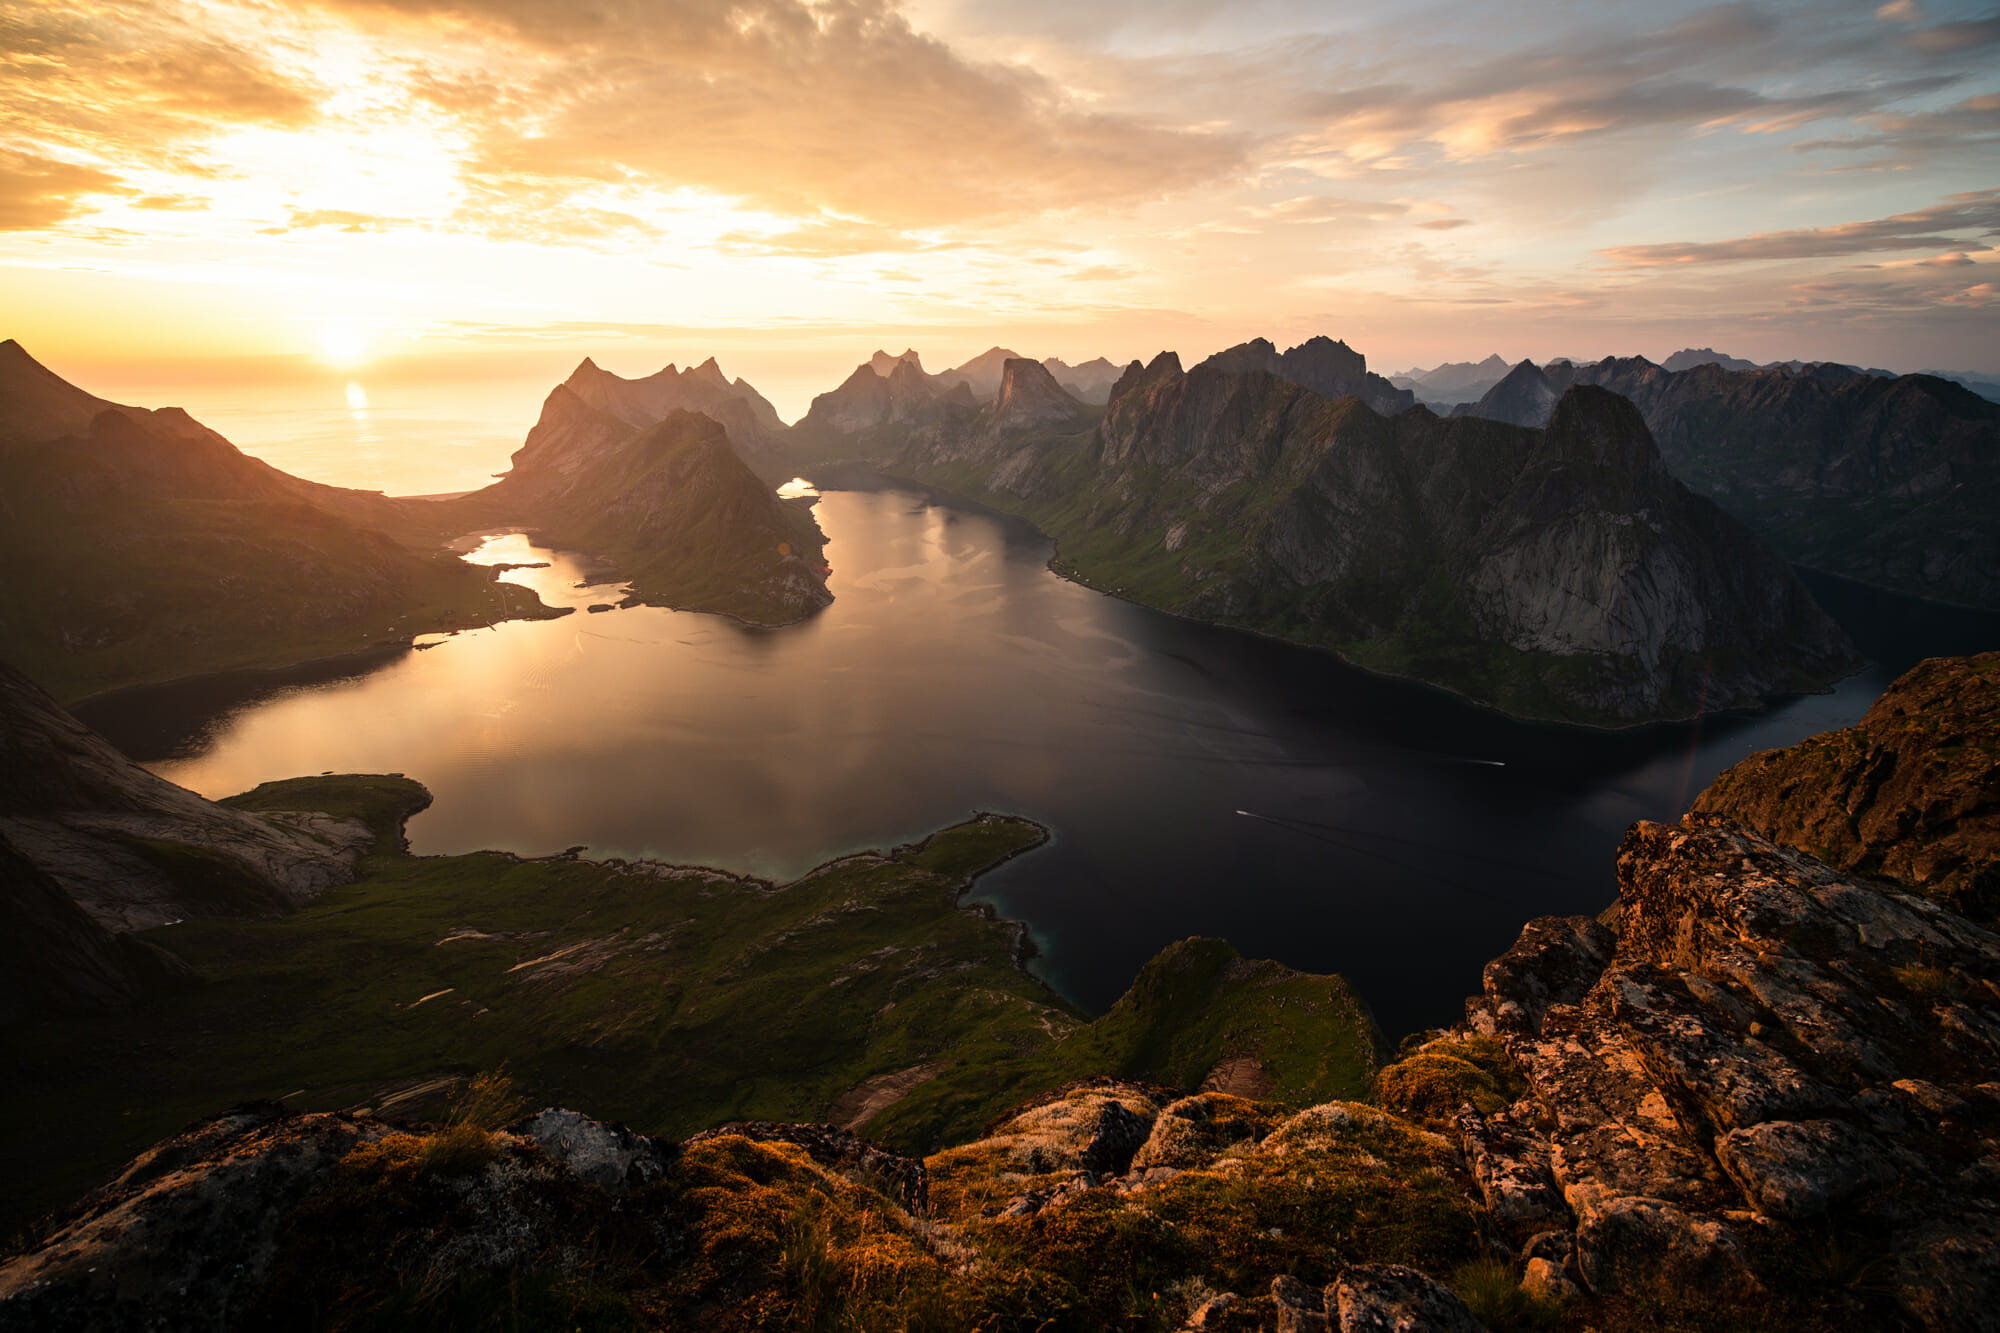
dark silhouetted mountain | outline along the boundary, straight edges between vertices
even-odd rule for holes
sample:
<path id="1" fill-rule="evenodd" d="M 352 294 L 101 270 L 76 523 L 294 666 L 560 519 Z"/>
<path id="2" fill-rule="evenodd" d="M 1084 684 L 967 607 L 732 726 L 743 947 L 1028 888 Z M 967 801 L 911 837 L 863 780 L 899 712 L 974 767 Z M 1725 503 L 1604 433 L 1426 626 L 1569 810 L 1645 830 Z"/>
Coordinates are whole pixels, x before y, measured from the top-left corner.
<path id="1" fill-rule="evenodd" d="M 1637 404 L 1675 476 L 1744 520 L 1791 561 L 1875 585 L 1938 600 L 1988 608 L 2000 607 L 2000 528 L 1990 517 L 2000 510 L 2000 406 L 1950 381 L 1920 374 L 1892 378 L 1833 364 L 1731 371 L 1709 363 L 1676 373 L 1636 357 L 1608 359 L 1568 371 L 1575 382 L 1608 387 Z M 1465 413 L 1531 425 L 1545 390 L 1536 378 L 1556 379 L 1561 362 L 1540 370 L 1525 362 Z"/>
<path id="2" fill-rule="evenodd" d="M 548 544 L 585 551 L 611 563 L 633 585 L 630 601 L 728 614 L 757 623 L 790 623 L 831 602 L 825 584 L 824 540 L 806 507 L 781 500 L 732 447 L 726 428 L 709 416 L 678 409 L 642 429 L 590 406 L 566 384 L 552 391 L 507 476 L 476 494 L 440 503 L 464 527 L 523 525 Z"/>
<path id="3" fill-rule="evenodd" d="M 683 373 L 670 364 L 653 375 L 630 381 L 597 367 L 591 359 L 585 357 L 564 385 L 586 404 L 640 429 L 655 424 L 677 410 L 697 411 L 723 424 L 733 445 L 751 466 L 774 463 L 784 448 L 786 429 L 771 404 L 743 379 L 728 381 L 713 358 Z"/>
<path id="4" fill-rule="evenodd" d="M 1547 423 L 1556 403 L 1576 379 L 1575 367 L 1568 361 L 1553 361 L 1546 367 L 1537 367 L 1533 362 L 1525 360 L 1513 368 L 1475 403 L 1461 403 L 1450 412 L 1452 416 L 1476 416 L 1539 429 Z"/>
<path id="5" fill-rule="evenodd" d="M 190 916 L 262 916 L 288 910 L 353 877 L 360 858 L 376 841 L 366 825 L 318 814 L 269 817 L 216 805 L 143 769 L 59 707 L 49 695 L 13 669 L 0 663 L 0 737 L 7 759 L 0 781 L 0 837 L 105 929 L 130 932 Z M 89 941 L 76 937 L 77 946 L 88 953 Z"/>
<path id="6" fill-rule="evenodd" d="M 1409 411 L 1388 420 L 1352 397 L 1333 401 L 1265 371 L 1182 370 L 1166 353 L 1123 374 L 1095 431 L 1079 416 L 1036 431 L 997 431 L 990 416 L 915 433 L 892 468 L 1030 517 L 1060 541 L 1060 568 L 1087 582 L 1166 610 L 1329 647 L 1368 667 L 1433 682 L 1517 714 L 1607 726 L 1686 715 L 1821 685 L 1855 666 L 1855 652 L 1778 557 L 1718 509 L 1673 482 L 1635 410 L 1611 393 L 1578 389 L 1564 397 L 1547 431 Z"/>
<path id="7" fill-rule="evenodd" d="M 410 545 L 400 533 L 425 503 L 305 482 L 244 454 L 178 409 L 150 411 L 105 405 L 77 429 L 79 417 L 102 402 L 60 381 L 12 342 L 0 346 L 0 401 L 20 410 L 0 431 L 0 555 L 17 574 L 0 589 L 0 638 L 15 665 L 66 699 L 118 685 L 237 667 L 279 665 L 402 641 L 425 631 L 480 625 L 524 614 L 549 613 L 534 596 L 442 550 Z"/>
<path id="8" fill-rule="evenodd" d="M 1683 370 L 1706 364 L 1718 365 L 1725 370 L 1750 370 L 1758 368 L 1755 363 L 1718 352 L 1710 348 L 1687 348 L 1674 353 L 1661 363 L 1663 368 L 1672 371 Z"/>
<path id="9" fill-rule="evenodd" d="M 627 381 L 584 361 L 558 393 L 575 412 L 551 414 L 526 457 L 529 478 L 454 500 L 398 498 L 306 482 L 246 456 L 178 409 L 140 410 L 108 404 L 66 384 L 10 342 L 0 350 L 0 428 L 0 552 L 20 575 L 0 588 L 0 633 L 15 664 L 62 696 L 216 670 L 289 664 L 409 642 L 416 634 L 557 613 L 524 588 L 495 580 L 496 570 L 460 561 L 446 543 L 469 530 L 506 524 L 592 538 L 635 579 L 635 598 L 729 612 L 750 619 L 792 620 L 825 601 L 818 529 L 753 480 L 754 498 L 742 488 L 747 472 L 654 449 L 662 477 L 640 477 L 627 442 L 683 401 L 706 402 L 744 438 L 781 442 L 784 429 L 762 396 L 713 365 Z M 718 582 L 726 569 L 746 576 L 742 602 L 732 604 Z M 670 502 L 661 489 L 670 485 L 717 486 L 706 511 L 699 490 Z M 717 515 L 750 521 L 741 546 L 722 537 Z M 684 518 L 700 541 L 670 539 L 662 524 Z"/>
<path id="10" fill-rule="evenodd" d="M 1974 372 L 1959 372 L 1932 369 L 1917 373 L 1951 381 L 1990 401 L 2000 402 L 2000 375 L 1981 374 Z"/>
<path id="11" fill-rule="evenodd" d="M 999 390 L 1007 362 L 1018 358 L 1018 354 L 1011 350 L 996 346 L 956 367 L 939 373 L 931 378 L 941 393 L 962 382 L 969 386 L 976 400 L 983 402 L 990 401 Z"/>
<path id="12" fill-rule="evenodd" d="M 1511 366 L 1496 353 L 1477 363 L 1467 362 L 1445 363 L 1431 370 L 1413 369 L 1405 374 L 1388 376 L 1390 382 L 1397 387 L 1411 390 L 1419 400 L 1429 405 L 1448 408 L 1462 402 L 1475 401 L 1509 372 Z"/>
<path id="13" fill-rule="evenodd" d="M 1953 383 L 1919 374 L 1888 379 L 1840 366 L 1729 372 L 1710 365 L 1672 373 L 1638 358 L 1611 359 L 1588 368 L 1580 379 L 1620 392 L 1640 407 L 1676 476 L 1737 514 L 1794 562 L 1923 597 L 1989 608 L 2000 606 L 2000 428 L 2000 407 Z"/>
<path id="14" fill-rule="evenodd" d="M 1065 391 L 1080 402 L 1101 405 L 1107 402 L 1110 390 L 1121 373 L 1121 368 L 1101 356 L 1072 367 L 1058 358 L 1050 357 L 1042 362 Z"/>
<path id="15" fill-rule="evenodd" d="M 1390 416 L 1416 404 L 1415 394 L 1367 371 L 1365 357 L 1342 343 L 1318 335 L 1280 355 L 1270 341 L 1260 338 L 1218 352 L 1196 367 L 1233 373 L 1265 372 L 1298 384 L 1330 399 L 1352 394 L 1360 397 L 1379 413 Z"/>

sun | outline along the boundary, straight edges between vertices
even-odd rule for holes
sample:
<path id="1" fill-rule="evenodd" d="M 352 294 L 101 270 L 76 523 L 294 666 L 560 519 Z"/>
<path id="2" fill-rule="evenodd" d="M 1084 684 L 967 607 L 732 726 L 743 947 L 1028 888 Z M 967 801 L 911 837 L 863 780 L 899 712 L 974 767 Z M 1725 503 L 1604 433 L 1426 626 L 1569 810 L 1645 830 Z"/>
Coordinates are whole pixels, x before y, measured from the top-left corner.
<path id="1" fill-rule="evenodd" d="M 350 323 L 329 323 L 321 327 L 318 334 L 322 358 L 337 368 L 348 369 L 356 367 L 368 360 L 372 351 L 372 344 L 369 330 L 359 325 Z"/>

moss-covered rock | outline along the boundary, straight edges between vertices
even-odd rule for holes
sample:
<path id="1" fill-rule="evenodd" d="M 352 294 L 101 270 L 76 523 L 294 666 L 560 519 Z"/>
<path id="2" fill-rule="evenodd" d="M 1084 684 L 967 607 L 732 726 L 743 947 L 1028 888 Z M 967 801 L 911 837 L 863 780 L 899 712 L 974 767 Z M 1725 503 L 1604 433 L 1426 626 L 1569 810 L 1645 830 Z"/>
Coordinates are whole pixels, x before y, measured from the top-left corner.
<path id="1" fill-rule="evenodd" d="M 1892 879 L 1972 918 L 1989 921 L 2000 914 L 2000 652 L 1969 657 L 1927 659 L 1893 683 L 1856 726 L 1815 736 L 1795 746 L 1754 754 L 1723 773 L 1693 804 L 1696 811 L 1730 816 L 1774 840 L 1803 850 L 1844 871 Z"/>

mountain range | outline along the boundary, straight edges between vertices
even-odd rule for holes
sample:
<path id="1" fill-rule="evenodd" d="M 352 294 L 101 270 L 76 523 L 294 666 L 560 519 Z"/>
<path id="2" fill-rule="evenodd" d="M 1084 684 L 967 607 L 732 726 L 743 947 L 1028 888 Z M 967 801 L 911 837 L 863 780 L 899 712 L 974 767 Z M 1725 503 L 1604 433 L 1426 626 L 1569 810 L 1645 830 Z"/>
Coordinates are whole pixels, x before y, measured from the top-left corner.
<path id="1" fill-rule="evenodd" d="M 767 462 L 783 429 L 765 400 L 707 366 L 626 382 L 586 362 L 555 393 L 505 481 L 459 498 L 396 498 L 302 481 L 249 456 L 178 409 L 147 410 L 107 402 L 61 380 L 11 340 L 0 344 L 0 551 L 20 574 L 0 590 L 0 635 L 14 664 L 63 697 L 199 672 L 276 665 L 401 643 L 425 633 L 557 613 L 525 590 L 459 559 L 448 543 L 475 529 L 527 527 L 617 562 L 636 600 L 722 611 L 767 624 L 792 621 L 828 602 L 821 537 L 808 512 L 780 501 L 733 449 Z"/>
<path id="2" fill-rule="evenodd" d="M 1833 365 L 1732 370 L 1710 363 L 1674 372 L 1640 358 L 1611 358 L 1587 365 L 1522 363 L 1461 414 L 1528 425 L 1546 422 L 1556 402 L 1573 384 L 1605 387 L 1635 403 L 1674 475 L 1739 518 L 1795 563 L 1922 597 L 1989 609 L 2000 607 L 2000 528 L 1991 519 L 2000 509 L 2000 407 L 1953 382 L 1922 374 L 1890 378 Z"/>
<path id="3" fill-rule="evenodd" d="M 997 400 L 982 410 L 948 404 L 884 419 L 848 440 L 892 471 L 1030 518 L 1059 541 L 1058 567 L 1072 577 L 1162 609 L 1334 649 L 1367 667 L 1428 681 L 1520 715 L 1611 726 L 1682 716 L 1818 685 L 1853 668 L 1855 652 L 1781 561 L 1738 524 L 1673 481 L 1636 411 L 1610 393 L 1580 392 L 1547 430 L 1506 428 L 1409 409 L 1386 418 L 1353 393 L 1333 400 L 1266 369 L 1276 350 L 1259 340 L 1184 372 L 1172 353 L 1127 368 L 1102 412 L 1065 394 L 1040 364 L 1009 360 Z M 1337 367 L 1353 385 L 1358 366 L 1338 343 L 1303 348 Z"/>

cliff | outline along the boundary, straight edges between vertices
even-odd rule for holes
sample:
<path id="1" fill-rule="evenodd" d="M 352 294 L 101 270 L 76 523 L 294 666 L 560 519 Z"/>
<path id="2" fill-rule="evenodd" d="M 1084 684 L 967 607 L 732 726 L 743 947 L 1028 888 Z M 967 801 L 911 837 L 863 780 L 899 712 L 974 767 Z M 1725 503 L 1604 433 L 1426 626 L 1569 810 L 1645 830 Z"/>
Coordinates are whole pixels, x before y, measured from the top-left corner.
<path id="1" fill-rule="evenodd" d="M 2000 914 L 2000 653 L 1960 659 L 1929 659 L 1901 678 L 1875 702 L 1859 724 L 1790 748 L 1759 753 L 1734 766 L 1696 800 L 1695 811 L 1731 817 L 1776 842 L 1808 852 L 1844 872 L 1891 880 L 1974 919 L 1989 921 Z"/>
<path id="2" fill-rule="evenodd" d="M 442 503 L 458 527 L 525 527 L 549 544 L 585 551 L 609 562 L 632 586 L 629 601 L 729 614 L 753 623 L 791 624 L 830 603 L 821 533 L 807 508 L 785 502 L 739 456 L 724 425 L 705 415 L 679 410 L 641 430 L 591 407 L 565 385 L 548 397 L 540 417 L 505 477 L 479 493 Z"/>
<path id="3" fill-rule="evenodd" d="M 1082 413 L 1054 413 L 1038 431 L 1006 430 L 997 412 L 910 435 L 892 469 L 1028 516 L 1059 541 L 1061 571 L 1151 606 L 1333 649 L 1365 666 L 1434 683 L 1518 715 L 1600 726 L 1687 717 L 1825 684 L 1858 664 L 1853 650 L 1780 559 L 1727 515 L 1674 482 L 1632 408 L 1602 390 L 1576 389 L 1543 431 L 1410 411 L 1386 420 L 1353 396 L 1336 402 L 1264 371 L 1183 370 L 1165 354 L 1127 369 L 1094 431 Z"/>
<path id="4" fill-rule="evenodd" d="M 742 378 L 730 382 L 712 357 L 682 373 L 671 364 L 652 375 L 629 380 L 599 368 L 586 357 L 561 386 L 587 406 L 641 430 L 651 426 L 679 410 L 703 414 L 722 425 L 734 449 L 751 468 L 769 472 L 783 471 L 787 431 L 770 402 Z"/>
<path id="5" fill-rule="evenodd" d="M 269 817 L 219 806 L 146 771 L 62 710 L 52 698 L 19 673 L 0 663 L 0 745 L 9 757 L 0 784 L 0 837 L 101 925 L 116 932 L 139 930 L 191 916 L 267 915 L 292 910 L 330 887 L 354 879 L 362 857 L 376 844 L 376 834 L 359 821 L 306 811 Z"/>
<path id="6" fill-rule="evenodd" d="M 1605 387 L 1636 403 L 1674 476 L 1743 521 L 1791 561 L 1911 595 L 1991 609 L 2000 606 L 2000 531 L 1989 519 L 2000 507 L 2000 407 L 1948 380 L 1922 374 L 1890 378 L 1833 365 L 1732 370 L 1711 362 L 1671 371 L 1636 357 L 1610 358 L 1579 369 L 1559 363 L 1579 383 Z M 1525 363 L 1469 411 L 1476 415 L 1531 424 L 1538 399 L 1514 378 L 1557 371 Z"/>
<path id="7" fill-rule="evenodd" d="M 1341 342 L 1317 336 L 1280 354 L 1268 340 L 1258 338 L 1214 354 L 1196 368 L 1233 373 L 1263 372 L 1289 381 L 1330 399 L 1355 394 L 1382 415 L 1392 416 L 1415 405 L 1416 395 L 1367 370 L 1365 357 Z"/>
<path id="8" fill-rule="evenodd" d="M 18 573 L 0 592 L 0 630 L 13 663 L 62 697 L 211 671 L 282 665 L 401 643 L 423 633 L 562 614 L 489 568 L 462 562 L 447 544 L 470 529 L 518 526 L 558 533 L 625 567 L 640 597 L 771 622 L 794 620 L 825 603 L 819 532 L 808 515 L 784 508 L 739 460 L 650 445 L 653 474 L 636 469 L 630 442 L 686 402 L 718 414 L 726 446 L 785 474 L 783 429 L 770 405 L 740 380 L 728 382 L 713 362 L 628 382 L 585 361 L 554 395 L 516 463 L 523 474 L 456 501 L 399 498 L 305 482 L 249 457 L 178 409 L 144 410 L 108 403 L 65 383 L 11 342 L 0 344 L 0 552 Z"/>

